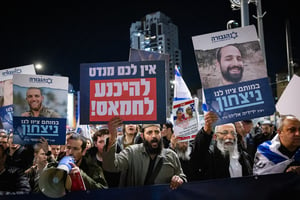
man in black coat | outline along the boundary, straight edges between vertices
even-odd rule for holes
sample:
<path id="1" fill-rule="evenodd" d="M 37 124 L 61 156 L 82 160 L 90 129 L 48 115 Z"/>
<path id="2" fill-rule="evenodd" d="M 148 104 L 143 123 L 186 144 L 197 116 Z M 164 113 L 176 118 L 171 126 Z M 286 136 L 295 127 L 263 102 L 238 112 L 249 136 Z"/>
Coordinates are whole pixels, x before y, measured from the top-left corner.
<path id="1" fill-rule="evenodd" d="M 7 165 L 6 160 L 7 156 L 7 152 L 4 149 L 2 145 L 0 145 L 0 196 L 3 195 L 8 195 L 25 194 L 29 194 L 31 190 L 28 179 L 24 174 L 24 170 L 18 167 L 14 166 Z"/>
<path id="2" fill-rule="evenodd" d="M 215 133 L 213 134 L 212 126 L 216 122 L 218 118 L 216 114 L 212 112 L 207 112 L 204 117 L 205 122 L 204 126 L 198 133 L 195 139 L 190 161 L 193 171 L 193 180 L 215 179 L 220 178 L 240 177 L 245 176 L 252 175 L 252 166 L 251 157 L 242 148 L 238 148 L 237 141 L 237 134 L 233 123 L 220 125 L 215 127 Z M 214 135 L 216 137 L 212 140 Z"/>

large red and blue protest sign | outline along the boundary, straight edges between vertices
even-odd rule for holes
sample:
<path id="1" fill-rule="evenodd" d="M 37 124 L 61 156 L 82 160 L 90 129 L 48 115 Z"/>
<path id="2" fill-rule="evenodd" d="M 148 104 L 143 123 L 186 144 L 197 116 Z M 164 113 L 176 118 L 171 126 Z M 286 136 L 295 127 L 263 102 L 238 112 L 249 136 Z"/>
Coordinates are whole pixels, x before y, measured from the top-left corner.
<path id="1" fill-rule="evenodd" d="M 165 76 L 165 61 L 142 61 L 138 62 L 120 62 L 98 63 L 87 63 L 81 64 L 80 69 L 80 124 L 101 124 L 106 123 L 114 116 L 120 116 L 123 120 L 124 123 L 163 123 L 166 118 L 166 99 Z"/>

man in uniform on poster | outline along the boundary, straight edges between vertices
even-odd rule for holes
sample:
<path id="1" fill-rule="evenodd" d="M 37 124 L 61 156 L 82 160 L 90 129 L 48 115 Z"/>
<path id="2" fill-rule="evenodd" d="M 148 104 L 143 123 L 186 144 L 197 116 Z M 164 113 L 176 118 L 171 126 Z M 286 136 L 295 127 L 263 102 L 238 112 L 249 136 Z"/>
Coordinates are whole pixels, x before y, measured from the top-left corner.
<path id="1" fill-rule="evenodd" d="M 55 111 L 44 106 L 43 103 L 44 97 L 40 88 L 34 87 L 29 87 L 27 90 L 26 95 L 26 99 L 29 106 L 29 111 L 24 112 L 21 116 L 26 117 L 39 117 L 56 118 L 60 118 L 61 116 L 56 112 Z"/>

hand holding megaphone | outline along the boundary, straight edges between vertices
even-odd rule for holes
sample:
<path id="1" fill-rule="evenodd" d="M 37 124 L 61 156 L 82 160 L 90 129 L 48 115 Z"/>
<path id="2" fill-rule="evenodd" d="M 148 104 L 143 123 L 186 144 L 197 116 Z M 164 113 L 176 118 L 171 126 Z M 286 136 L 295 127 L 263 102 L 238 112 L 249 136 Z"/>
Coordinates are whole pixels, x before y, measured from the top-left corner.
<path id="1" fill-rule="evenodd" d="M 63 196 L 66 194 L 66 190 L 71 191 L 86 190 L 80 171 L 79 167 L 74 164 L 74 158 L 70 156 L 64 156 L 60 161 L 57 168 L 49 168 L 43 171 L 43 172 L 40 177 L 39 182 L 39 187 L 42 193 L 43 193 L 47 196 L 53 198 L 58 198 Z"/>
<path id="2" fill-rule="evenodd" d="M 72 167 L 71 171 L 70 171 L 69 175 L 71 179 L 72 184 L 70 190 L 73 191 L 79 191 L 86 190 L 86 189 L 82 176 L 81 176 L 79 167 L 74 164 L 75 163 L 70 163 Z"/>
<path id="3" fill-rule="evenodd" d="M 69 173 L 70 174 L 80 173 L 80 169 L 77 165 L 73 163 L 69 163 L 71 167 L 71 169 Z"/>

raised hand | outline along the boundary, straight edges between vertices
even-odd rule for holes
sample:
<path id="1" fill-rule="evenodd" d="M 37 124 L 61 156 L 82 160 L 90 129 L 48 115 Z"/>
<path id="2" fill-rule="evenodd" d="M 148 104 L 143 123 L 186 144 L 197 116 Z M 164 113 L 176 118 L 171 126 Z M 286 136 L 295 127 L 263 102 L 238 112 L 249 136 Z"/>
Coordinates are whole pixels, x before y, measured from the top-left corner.
<path id="1" fill-rule="evenodd" d="M 212 131 L 213 124 L 218 120 L 218 117 L 216 113 L 211 111 L 207 112 L 204 116 L 205 123 L 204 126 L 204 131 L 207 133 L 211 133 Z"/>
<path id="2" fill-rule="evenodd" d="M 108 122 L 108 126 L 110 137 L 108 147 L 108 148 L 112 147 L 110 146 L 115 143 L 117 135 L 117 128 L 121 126 L 123 122 L 121 118 L 117 116 L 118 117 L 114 117 Z"/>

